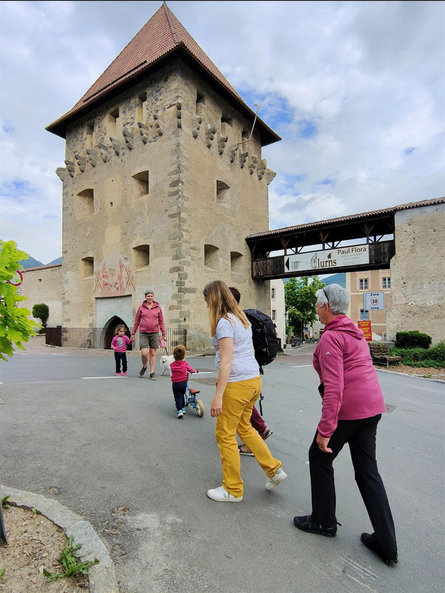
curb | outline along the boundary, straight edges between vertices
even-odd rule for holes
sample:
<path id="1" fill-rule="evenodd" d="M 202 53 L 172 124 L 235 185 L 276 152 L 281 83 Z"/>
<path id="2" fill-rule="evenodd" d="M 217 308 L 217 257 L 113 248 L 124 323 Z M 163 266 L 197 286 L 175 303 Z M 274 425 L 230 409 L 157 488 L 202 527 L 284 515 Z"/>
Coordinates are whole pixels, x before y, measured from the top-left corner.
<path id="1" fill-rule="evenodd" d="M 2 486 L 2 498 L 7 495 L 17 507 L 35 508 L 43 515 L 64 531 L 67 537 L 73 536 L 75 543 L 82 545 L 82 551 L 88 560 L 98 559 L 99 563 L 89 569 L 89 593 L 119 593 L 114 567 L 113 563 L 106 547 L 89 522 L 56 501 L 37 494 Z"/>

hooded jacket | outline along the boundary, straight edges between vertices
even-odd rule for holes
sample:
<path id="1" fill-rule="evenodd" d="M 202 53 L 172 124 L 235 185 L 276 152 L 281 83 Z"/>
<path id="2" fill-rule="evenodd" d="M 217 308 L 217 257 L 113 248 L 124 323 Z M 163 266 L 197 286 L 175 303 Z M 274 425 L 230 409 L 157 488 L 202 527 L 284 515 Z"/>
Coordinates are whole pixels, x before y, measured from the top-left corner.
<path id="1" fill-rule="evenodd" d="M 149 309 L 145 300 L 138 309 L 135 318 L 133 329 L 131 333 L 134 336 L 139 327 L 140 333 L 159 333 L 161 330 L 162 336 L 166 335 L 162 311 L 158 301 L 153 301 L 153 306 Z"/>
<path id="2" fill-rule="evenodd" d="M 351 319 L 346 316 L 342 315 L 329 322 L 325 327 L 313 356 L 313 365 L 323 385 L 323 393 L 322 416 L 318 426 L 319 435 L 330 438 L 337 427 L 338 420 L 353 420 L 371 417 L 385 412 L 383 396 L 378 380 L 376 371 L 373 366 L 369 349 L 362 330 L 355 326 Z"/>

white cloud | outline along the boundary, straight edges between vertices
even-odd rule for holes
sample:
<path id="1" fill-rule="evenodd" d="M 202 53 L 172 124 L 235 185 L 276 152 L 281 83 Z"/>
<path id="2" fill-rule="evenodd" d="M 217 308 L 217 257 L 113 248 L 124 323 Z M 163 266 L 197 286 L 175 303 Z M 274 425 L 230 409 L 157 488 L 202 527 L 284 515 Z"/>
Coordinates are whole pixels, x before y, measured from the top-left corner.
<path id="1" fill-rule="evenodd" d="M 444 195 L 445 135 L 445 73 L 443 63 L 445 51 L 445 4 L 441 2 L 354 2 L 171 2 L 167 5 L 252 109 L 255 102 L 260 105 L 259 116 L 283 138 L 281 142 L 264 148 L 263 156 L 277 175 L 269 187 L 271 228 L 355 213 Z M 44 128 L 70 109 L 160 6 L 162 2 L 19 2 L 0 3 L 0 82 L 2 89 L 0 100 L 0 238 L 12 238 L 32 256 L 46 263 L 61 255 L 61 183 L 54 171 L 64 163 L 64 140 L 46 132 Z M 14 185 L 22 191 L 9 191 Z"/>

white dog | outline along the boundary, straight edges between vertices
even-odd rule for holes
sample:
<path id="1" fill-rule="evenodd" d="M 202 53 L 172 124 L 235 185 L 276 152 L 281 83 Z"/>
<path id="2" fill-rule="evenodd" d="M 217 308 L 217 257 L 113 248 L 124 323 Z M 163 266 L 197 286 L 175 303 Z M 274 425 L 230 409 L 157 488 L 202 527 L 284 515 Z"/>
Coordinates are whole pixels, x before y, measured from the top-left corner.
<path id="1" fill-rule="evenodd" d="M 170 371 L 170 365 L 174 360 L 174 356 L 172 355 L 162 355 L 160 359 L 160 364 L 162 371 L 161 375 L 164 375 L 164 372 L 167 371 L 171 374 Z"/>

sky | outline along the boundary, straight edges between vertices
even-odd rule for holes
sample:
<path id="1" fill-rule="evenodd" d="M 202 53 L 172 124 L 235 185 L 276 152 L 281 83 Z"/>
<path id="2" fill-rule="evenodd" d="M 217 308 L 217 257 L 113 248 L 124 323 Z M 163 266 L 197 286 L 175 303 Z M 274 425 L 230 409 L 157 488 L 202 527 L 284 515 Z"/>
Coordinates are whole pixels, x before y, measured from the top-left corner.
<path id="1" fill-rule="evenodd" d="M 445 2 L 416 1 L 336 2 L 215 2 L 171 1 L 166 4 L 253 111 L 259 106 L 258 116 L 283 139 L 263 149 L 262 156 L 277 175 L 269 186 L 270 230 L 445 196 Z M 163 2 L 127 1 L 2 1 L 0 11 L 0 240 L 14 240 L 19 248 L 46 265 L 62 255 L 62 184 L 54 170 L 64 166 L 64 141 L 44 128 L 70 110 L 160 6 Z"/>

